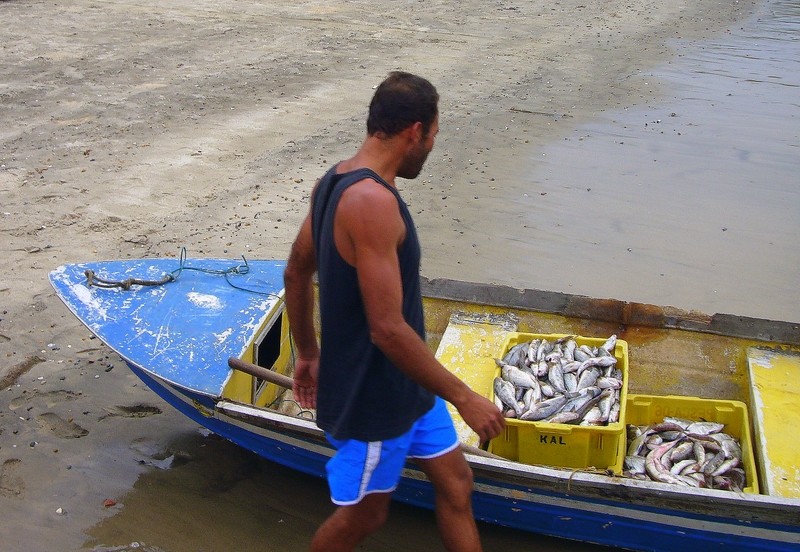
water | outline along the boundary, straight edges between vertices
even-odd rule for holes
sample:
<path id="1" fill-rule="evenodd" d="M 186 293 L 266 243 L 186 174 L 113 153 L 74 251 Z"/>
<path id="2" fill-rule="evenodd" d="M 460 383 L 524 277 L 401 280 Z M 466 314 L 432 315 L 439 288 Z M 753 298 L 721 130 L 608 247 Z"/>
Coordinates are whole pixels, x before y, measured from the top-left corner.
<path id="1" fill-rule="evenodd" d="M 531 188 L 545 193 L 531 222 L 543 236 L 551 266 L 566 266 L 568 270 L 541 272 L 538 287 L 657 303 L 795 320 L 800 312 L 796 287 L 800 277 L 800 138 L 800 1 L 776 0 L 756 17 L 724 36 L 693 44 L 676 44 L 677 58 L 645 76 L 664 97 L 657 103 L 601 115 L 595 123 L 575 130 L 563 142 L 548 148 L 531 176 Z M 192 461 L 168 470 L 155 470 L 142 477 L 124 500 L 124 508 L 89 530 L 88 548 L 99 552 L 143 550 L 173 552 L 222 549 L 292 551 L 305 549 L 316 527 L 331 511 L 325 482 L 269 463 L 219 439 L 196 436 L 183 445 Z M 432 513 L 395 504 L 387 527 L 362 545 L 360 551 L 441 550 Z M 516 550 L 600 551 L 604 548 L 482 525 L 481 532 L 486 552 Z M 562 217 L 565 205 L 590 206 L 596 215 L 590 222 Z"/>
<path id="2" fill-rule="evenodd" d="M 578 128 L 535 158 L 529 185 L 535 200 L 527 221 L 537 239 L 531 241 L 531 258 L 547 260 L 546 269 L 535 271 L 536 287 L 700 310 L 708 313 L 721 312 L 792 321 L 800 320 L 800 297 L 796 292 L 800 267 L 800 139 L 800 3 L 796 0 L 778 0 L 766 6 L 756 17 L 720 37 L 693 44 L 675 43 L 677 57 L 650 73 L 629 77 L 644 80 L 661 99 L 617 112 L 602 114 L 594 123 Z"/>

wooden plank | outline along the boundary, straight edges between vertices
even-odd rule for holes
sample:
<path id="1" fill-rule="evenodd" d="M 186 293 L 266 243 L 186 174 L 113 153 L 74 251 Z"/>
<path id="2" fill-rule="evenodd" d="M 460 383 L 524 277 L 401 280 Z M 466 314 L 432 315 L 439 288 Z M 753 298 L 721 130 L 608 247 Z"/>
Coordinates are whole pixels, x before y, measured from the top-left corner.
<path id="1" fill-rule="evenodd" d="M 760 480 L 762 492 L 769 495 L 790 498 L 800 498 L 800 441 L 797 436 L 797 431 L 800 426 L 800 388 L 797 383 L 800 379 L 800 355 L 778 351 L 751 347 L 748 351 L 748 365 L 751 381 L 753 424 L 756 454 L 760 465 Z"/>

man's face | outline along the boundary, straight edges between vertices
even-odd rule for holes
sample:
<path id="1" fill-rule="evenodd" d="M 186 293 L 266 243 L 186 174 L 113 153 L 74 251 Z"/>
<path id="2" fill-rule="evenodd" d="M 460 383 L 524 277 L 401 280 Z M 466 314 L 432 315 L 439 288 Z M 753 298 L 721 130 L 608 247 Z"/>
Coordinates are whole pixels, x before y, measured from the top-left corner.
<path id="1" fill-rule="evenodd" d="M 421 171 L 428 156 L 434 146 L 435 138 L 438 133 L 439 127 L 437 114 L 426 136 L 422 136 L 404 160 L 398 171 L 397 176 L 408 179 L 413 179 L 417 177 Z"/>

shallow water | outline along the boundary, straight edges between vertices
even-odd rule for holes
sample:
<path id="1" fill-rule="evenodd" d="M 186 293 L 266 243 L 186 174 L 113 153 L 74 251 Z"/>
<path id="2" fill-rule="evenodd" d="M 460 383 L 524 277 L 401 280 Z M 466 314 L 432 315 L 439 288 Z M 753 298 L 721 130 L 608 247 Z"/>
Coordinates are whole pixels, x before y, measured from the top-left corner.
<path id="1" fill-rule="evenodd" d="M 529 214 L 523 224 L 532 239 L 514 241 L 517 254 L 547 261 L 524 276 L 540 288 L 694 309 L 710 313 L 721 312 L 792 321 L 800 320 L 800 297 L 796 292 L 800 274 L 800 119 L 800 1 L 778 0 L 768 5 L 759 15 L 723 36 L 699 43 L 674 45 L 679 53 L 672 61 L 648 73 L 631 77 L 646 80 L 663 100 L 617 112 L 602 114 L 596 122 L 578 128 L 535 158 L 529 182 Z"/>
<path id="2" fill-rule="evenodd" d="M 306 550 L 316 529 L 332 511 L 325 482 L 266 461 L 220 438 L 187 434 L 170 447 L 181 451 L 181 462 L 166 470 L 154 470 L 140 478 L 130 493 L 121 499 L 117 512 L 88 531 L 90 539 L 85 548 L 97 552 L 184 552 L 215 551 L 231 548 L 241 552 L 292 552 Z M 442 551 L 432 511 L 393 503 L 388 524 L 377 534 L 366 540 L 357 550 L 364 552 Z M 486 551 L 517 550 L 603 551 L 607 549 L 482 524 L 480 530 Z"/>
<path id="3" fill-rule="evenodd" d="M 676 44 L 677 58 L 652 72 L 631 77 L 653 79 L 654 90 L 664 96 L 660 102 L 600 115 L 595 123 L 577 128 L 562 141 L 537 154 L 523 201 L 527 218 L 498 239 L 513 244 L 519 253 L 546 260 L 546 266 L 532 267 L 524 274 L 502 274 L 507 283 L 600 296 L 790 320 L 800 320 L 800 299 L 795 289 L 800 277 L 800 138 L 800 1 L 778 0 L 726 36 L 695 44 Z M 217 438 L 191 434 L 182 437 L 183 462 L 141 477 L 118 511 L 90 530 L 86 548 L 99 552 L 144 550 L 170 552 L 226 549 L 272 551 L 305 550 L 316 527 L 331 511 L 325 482 L 267 462 Z M 432 513 L 395 504 L 387 527 L 358 548 L 363 551 L 441 550 Z M 591 551 L 603 548 L 482 525 L 481 532 L 486 551 L 527 550 Z"/>

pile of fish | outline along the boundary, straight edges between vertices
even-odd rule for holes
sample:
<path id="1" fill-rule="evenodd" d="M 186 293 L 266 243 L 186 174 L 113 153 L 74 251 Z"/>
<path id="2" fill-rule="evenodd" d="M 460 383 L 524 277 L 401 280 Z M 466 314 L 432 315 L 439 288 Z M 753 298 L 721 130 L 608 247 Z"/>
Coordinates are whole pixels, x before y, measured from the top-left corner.
<path id="1" fill-rule="evenodd" d="M 742 448 L 734 437 L 722 432 L 725 424 L 703 421 L 692 421 L 667 416 L 662 423 L 648 426 L 628 425 L 628 445 L 624 475 L 631 477 L 687 486 L 741 491 L 745 486 L 746 480 L 745 472 L 742 468 Z"/>
<path id="2" fill-rule="evenodd" d="M 495 360 L 501 370 L 501 375 L 493 380 L 495 401 L 506 417 L 523 420 L 555 423 L 589 425 L 603 425 L 619 421 L 620 391 L 623 385 L 623 373 L 616 365 L 615 351 L 617 336 L 613 335 L 598 347 L 577 344 L 575 336 L 565 336 L 553 341 L 543 338 L 517 344 L 508 351 L 502 359 Z"/>

